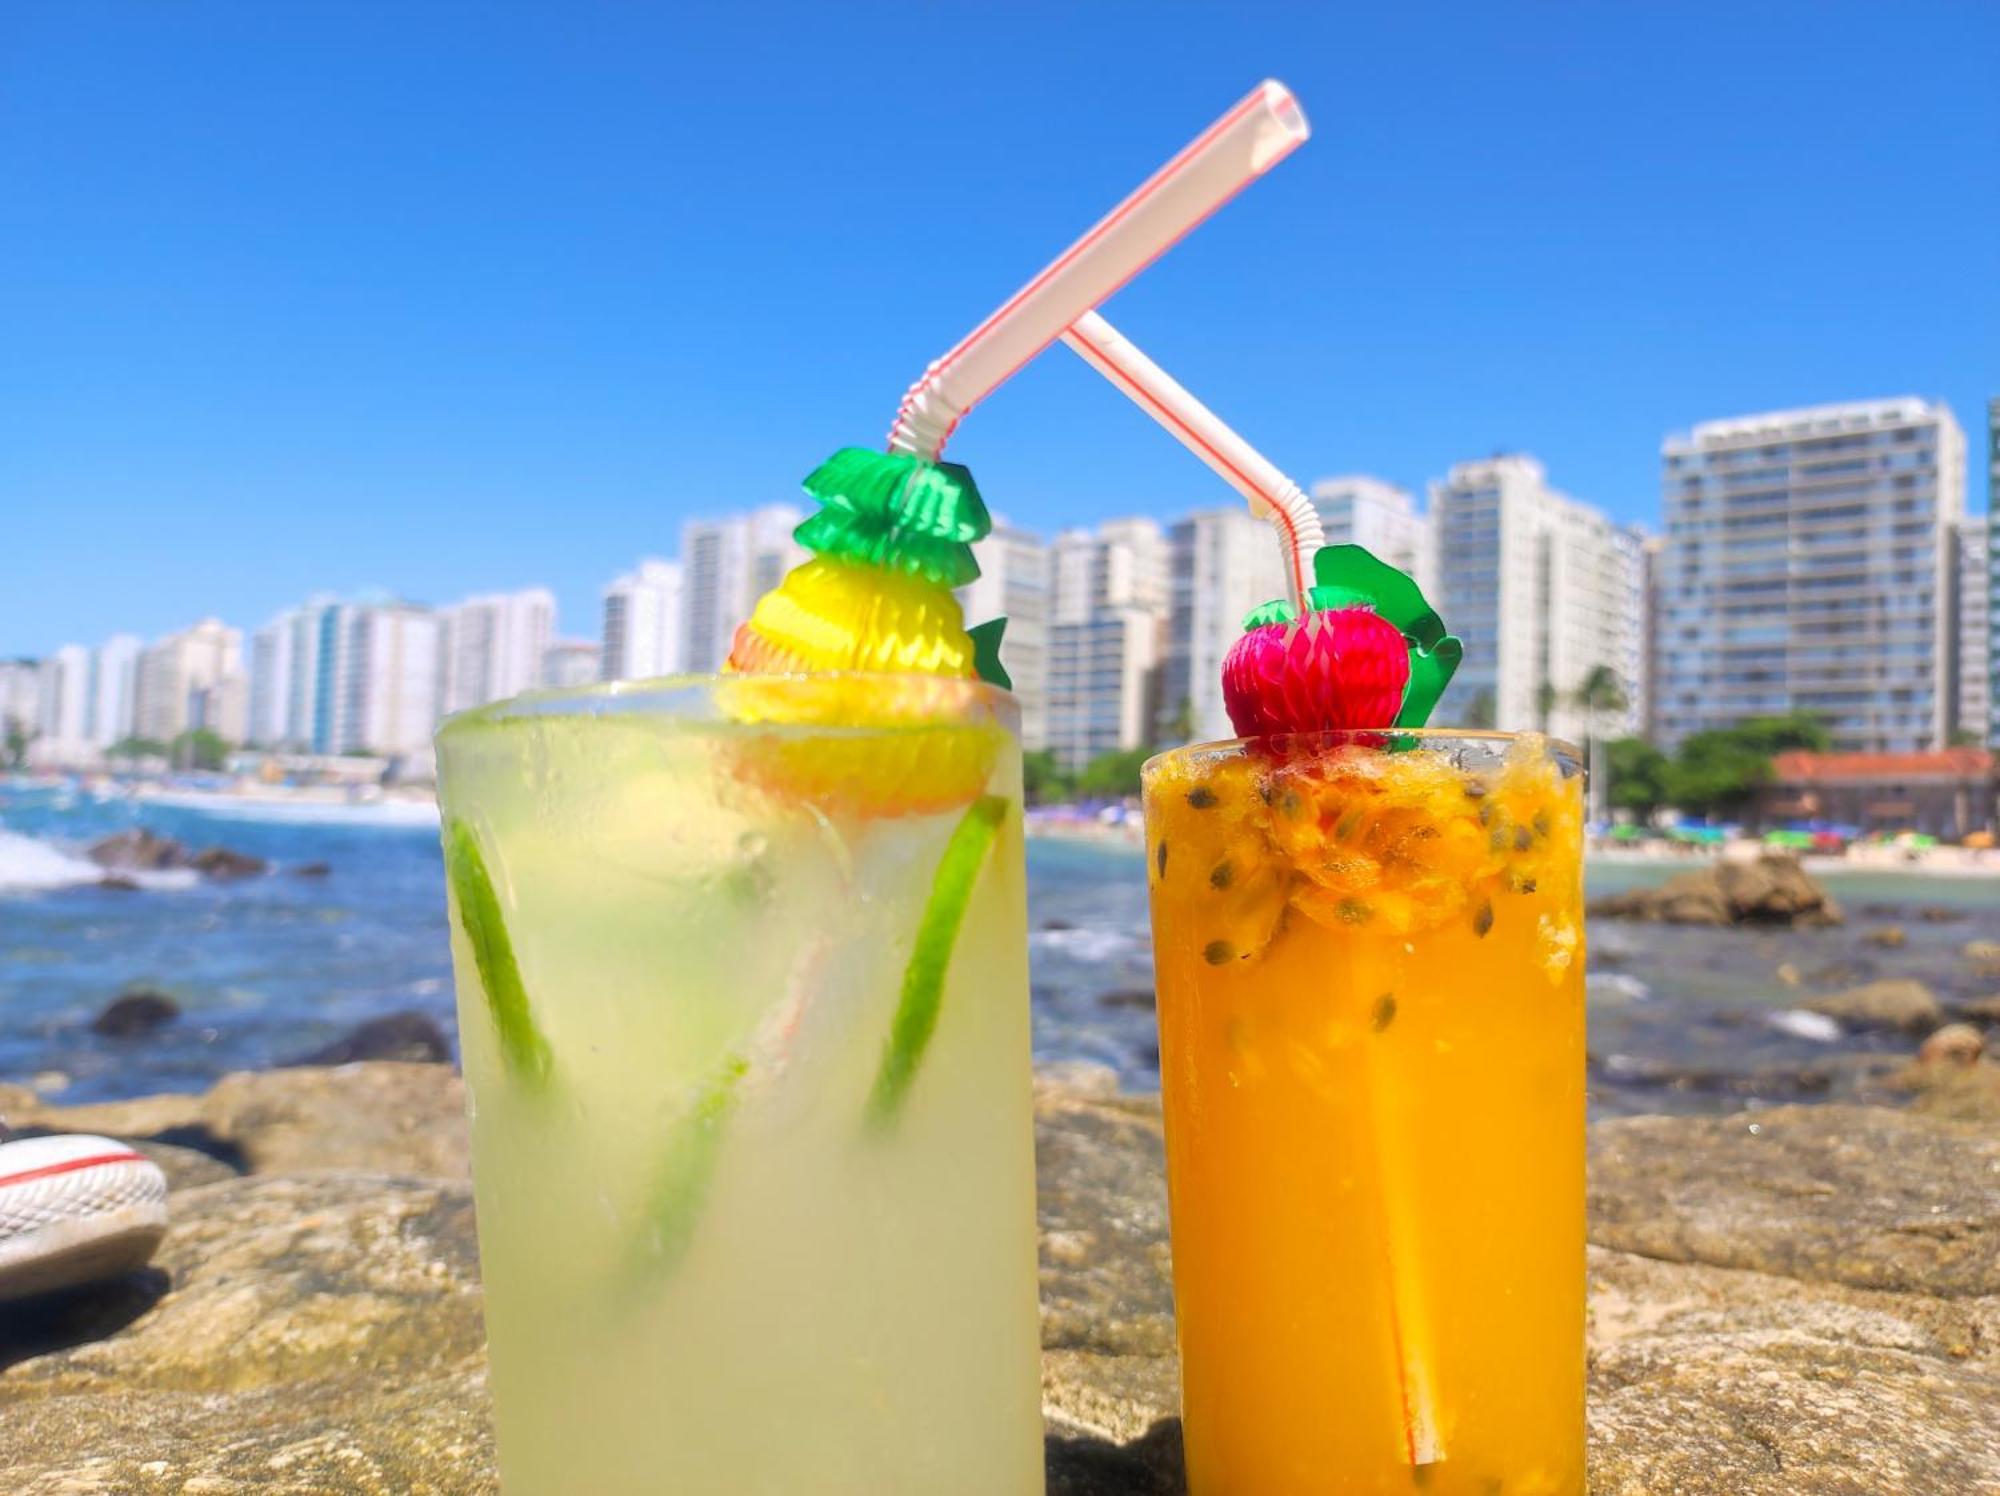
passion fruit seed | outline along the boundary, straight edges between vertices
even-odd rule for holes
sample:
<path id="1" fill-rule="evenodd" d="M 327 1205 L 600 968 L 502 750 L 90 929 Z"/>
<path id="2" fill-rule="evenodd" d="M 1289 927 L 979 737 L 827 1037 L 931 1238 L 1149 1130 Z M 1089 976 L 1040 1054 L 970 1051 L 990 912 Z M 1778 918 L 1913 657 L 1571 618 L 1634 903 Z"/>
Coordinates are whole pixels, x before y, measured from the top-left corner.
<path id="1" fill-rule="evenodd" d="M 1385 1031 L 1396 1018 L 1397 1004 L 1393 993 L 1384 993 L 1377 1000 L 1374 1006 L 1372 1018 L 1372 1027 L 1377 1034 Z"/>
<path id="2" fill-rule="evenodd" d="M 1513 843 L 1515 850 L 1524 852 L 1532 848 L 1534 837 L 1528 826 L 1518 826 L 1514 828 Z"/>
<path id="3" fill-rule="evenodd" d="M 1544 838 L 1548 837 L 1552 828 L 1552 821 L 1548 808 L 1544 807 L 1537 810 L 1531 822 L 1534 831 L 1537 836 Z"/>
<path id="4" fill-rule="evenodd" d="M 1494 921 L 1494 909 L 1490 899 L 1482 899 L 1474 913 L 1472 925 L 1475 935 L 1483 938 L 1490 932 Z"/>
<path id="5" fill-rule="evenodd" d="M 1166 874 L 1168 859 L 1168 842 L 1163 838 L 1158 845 L 1155 859 L 1158 876 L 1163 880 Z"/>
<path id="6" fill-rule="evenodd" d="M 1336 911 L 1340 919 L 1347 923 L 1358 924 L 1368 921 L 1373 915 L 1374 911 L 1366 902 L 1355 898 L 1345 898 L 1340 901 Z"/>
<path id="7" fill-rule="evenodd" d="M 1200 811 L 1212 808 L 1217 804 L 1217 798 L 1210 788 L 1204 785 L 1197 786 L 1188 792 L 1186 799 L 1190 807 Z"/>
<path id="8" fill-rule="evenodd" d="M 1346 842 L 1361 824 L 1364 818 L 1364 810 L 1358 805 L 1344 814 L 1336 825 L 1333 836 L 1337 841 Z"/>
<path id="9" fill-rule="evenodd" d="M 1219 939 L 1210 942 L 1204 947 L 1203 954 L 1205 960 L 1209 965 L 1219 966 L 1227 963 L 1236 957 L 1234 948 L 1228 941 Z"/>
<path id="10" fill-rule="evenodd" d="M 1209 881 L 1212 887 L 1218 890 L 1228 889 L 1234 881 L 1235 871 L 1232 863 L 1225 858 L 1213 868 L 1210 874 Z"/>

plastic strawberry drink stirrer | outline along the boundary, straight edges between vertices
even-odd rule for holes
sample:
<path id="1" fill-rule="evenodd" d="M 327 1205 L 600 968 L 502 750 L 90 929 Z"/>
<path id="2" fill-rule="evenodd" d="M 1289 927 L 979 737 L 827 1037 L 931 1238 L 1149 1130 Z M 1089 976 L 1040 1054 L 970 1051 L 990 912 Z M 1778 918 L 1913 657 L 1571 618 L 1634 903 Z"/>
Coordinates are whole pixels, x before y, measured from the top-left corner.
<path id="1" fill-rule="evenodd" d="M 1256 609 L 1222 666 L 1225 700 L 1232 722 L 1244 737 L 1317 730 L 1421 725 L 1455 665 L 1460 651 L 1409 579 L 1356 546 L 1322 547 L 1321 524 L 1301 489 L 1100 316 L 1090 313 L 1064 334 L 1067 344 L 1247 498 L 1253 512 L 1271 521 L 1283 551 L 1289 599 Z M 1417 1277 L 1419 1227 L 1413 1195 L 1415 1164 L 1408 1158 L 1397 1106 L 1399 1088 L 1380 1040 L 1364 1039 L 1363 1082 L 1376 1143 L 1376 1187 L 1385 1224 L 1382 1259 L 1392 1309 L 1389 1354 L 1401 1404 L 1400 1442 L 1413 1468 L 1437 1464 L 1445 1458 L 1434 1375 L 1434 1338 L 1422 1284 Z"/>

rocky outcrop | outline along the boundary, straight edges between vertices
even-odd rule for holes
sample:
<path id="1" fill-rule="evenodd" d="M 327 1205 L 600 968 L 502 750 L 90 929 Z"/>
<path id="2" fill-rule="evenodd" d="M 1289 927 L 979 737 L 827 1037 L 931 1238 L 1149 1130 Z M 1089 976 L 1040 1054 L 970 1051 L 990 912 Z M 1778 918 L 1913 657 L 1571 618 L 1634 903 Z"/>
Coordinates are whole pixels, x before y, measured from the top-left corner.
<path id="1" fill-rule="evenodd" d="M 1927 1033 L 1943 1021 L 1943 1008 L 1931 990 L 1920 981 L 1901 979 L 1874 982 L 1842 992 L 1810 999 L 1800 1005 L 1806 1009 L 1832 1018 L 1849 1028 L 1899 1030 L 1911 1033 Z"/>
<path id="2" fill-rule="evenodd" d="M 269 869 L 266 860 L 218 846 L 194 851 L 174 839 L 137 827 L 102 839 L 87 849 L 86 855 L 110 875 L 105 882 L 127 887 L 133 886 L 129 873 L 189 869 L 214 880 L 224 881 L 258 875 Z"/>
<path id="3" fill-rule="evenodd" d="M 474 1242 L 457 1082 L 443 1066 L 362 1065 L 229 1078 L 206 1098 L 167 1098 L 43 1114 L 60 1125 L 150 1124 L 175 1115 L 226 1131 L 253 1173 L 181 1185 L 158 1268 L 106 1291 L 45 1302 L 0 1324 L 0 1464 L 22 1496 L 139 1492 L 487 1495 L 497 1489 L 485 1391 Z M 1811 1493 L 1972 1492 L 2000 1488 L 2000 1143 L 1992 1128 L 1877 1108 L 1828 1106 L 1703 1119 L 1649 1118 L 1603 1123 L 1592 1131 L 1590 1488 L 1598 1496 L 1805 1496 Z M 1171 1496 L 1182 1491 L 1162 1143 L 1157 1102 L 1118 1094 L 1109 1072 L 1071 1065 L 1038 1086 L 1045 1408 L 1051 1496 Z M 401 1126 L 371 1126 L 370 1112 L 398 1114 Z"/>
<path id="4" fill-rule="evenodd" d="M 1844 917 L 1838 905 L 1791 854 L 1766 853 L 1751 861 L 1722 861 L 1675 876 L 1658 887 L 1633 890 L 1592 902 L 1590 913 L 1603 916 L 1713 926 L 1748 924 L 1810 927 L 1841 924 Z"/>
<path id="5" fill-rule="evenodd" d="M 453 1057 L 451 1043 L 435 1020 L 425 1014 L 407 1011 L 389 1014 L 363 1022 L 338 1039 L 285 1064 L 292 1066 L 340 1066 L 362 1061 L 398 1061 L 416 1063 L 448 1063 Z"/>
<path id="6" fill-rule="evenodd" d="M 121 994 L 98 1013 L 91 1023 L 92 1031 L 102 1036 L 121 1039 L 138 1037 L 152 1032 L 172 1022 L 180 1016 L 181 1008 L 169 995 L 152 988 L 137 988 Z"/>

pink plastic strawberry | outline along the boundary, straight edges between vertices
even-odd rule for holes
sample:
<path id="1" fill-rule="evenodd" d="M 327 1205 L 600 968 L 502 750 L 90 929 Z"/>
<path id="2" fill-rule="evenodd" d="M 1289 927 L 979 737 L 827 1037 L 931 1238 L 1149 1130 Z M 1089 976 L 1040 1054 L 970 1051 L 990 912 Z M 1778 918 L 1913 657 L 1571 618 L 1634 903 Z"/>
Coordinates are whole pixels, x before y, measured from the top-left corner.
<path id="1" fill-rule="evenodd" d="M 1411 647 L 1401 631 L 1370 605 L 1355 605 L 1311 611 L 1302 622 L 1270 622 L 1249 629 L 1233 644 L 1221 667 L 1225 705 L 1236 732 L 1243 737 L 1343 729 L 1385 728 L 1393 724 L 1401 711 L 1411 674 Z"/>

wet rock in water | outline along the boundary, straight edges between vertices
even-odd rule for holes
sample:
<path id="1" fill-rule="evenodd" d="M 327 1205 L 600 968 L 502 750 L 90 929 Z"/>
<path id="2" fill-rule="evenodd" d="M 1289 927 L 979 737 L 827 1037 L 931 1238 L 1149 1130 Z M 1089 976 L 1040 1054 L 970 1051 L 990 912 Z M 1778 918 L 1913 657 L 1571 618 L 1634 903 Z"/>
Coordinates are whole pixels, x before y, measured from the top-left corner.
<path id="1" fill-rule="evenodd" d="M 1594 915 L 1700 925 L 1770 924 L 1801 927 L 1836 925 L 1844 920 L 1838 905 L 1803 868 L 1795 855 L 1766 853 L 1751 862 L 1723 861 L 1676 876 L 1657 888 L 1637 889 L 1592 902 L 1589 910 Z"/>
<path id="2" fill-rule="evenodd" d="M 1889 1029 L 1921 1034 L 1937 1027 L 1943 1020 L 1943 1008 L 1926 984 L 1913 980 L 1900 979 L 1875 982 L 1840 993 L 1814 998 L 1801 1004 L 1807 1011 L 1823 1014 L 1853 1029 Z"/>
<path id="3" fill-rule="evenodd" d="M 143 828 L 136 828 L 101 839 L 87 849 L 86 855 L 100 867 L 120 871 L 163 871 L 187 866 L 190 855 L 186 847 L 172 838 L 161 836 Z"/>
<path id="4" fill-rule="evenodd" d="M 2000 975 L 2000 941 L 1990 940 L 1974 940 L 1964 945 L 1962 955 L 1983 975 Z"/>
<path id="5" fill-rule="evenodd" d="M 1155 994 L 1151 989 L 1130 988 L 1112 990 L 1100 994 L 1097 999 L 1098 1006 L 1108 1008 L 1122 1008 L 1152 1010 L 1155 1006 Z"/>
<path id="6" fill-rule="evenodd" d="M 153 1032 L 177 1019 L 181 1013 L 179 1005 L 166 993 L 149 987 L 124 992 L 101 1010 L 91 1023 L 93 1032 L 106 1037 L 123 1039 L 137 1037 Z"/>
<path id="7" fill-rule="evenodd" d="M 1899 949 L 1907 944 L 1907 933 L 1901 925 L 1891 925 L 1871 931 L 1864 937 L 1870 944 L 1886 949 Z"/>
<path id="8" fill-rule="evenodd" d="M 2000 1025 L 2000 992 L 1954 1004 L 1953 1012 L 1960 1017 L 1975 1022 L 1988 1025 Z"/>
<path id="9" fill-rule="evenodd" d="M 324 861 L 313 861 L 296 865 L 291 870 L 291 875 L 300 878 L 325 878 L 331 874 L 331 865 Z"/>
<path id="10" fill-rule="evenodd" d="M 1922 907 L 1917 911 L 1918 919 L 1928 923 L 1947 923 L 1960 921 L 1966 917 L 1965 911 L 1948 906 L 1931 905 Z"/>
<path id="11" fill-rule="evenodd" d="M 1801 985 L 1802 975 L 1799 969 L 1793 962 L 1783 962 L 1775 970 L 1774 975 L 1779 982 L 1787 987 L 1796 988 Z"/>
<path id="12" fill-rule="evenodd" d="M 220 847 L 211 847 L 194 854 L 187 864 L 205 877 L 220 881 L 226 881 L 260 875 L 268 870 L 268 863 L 263 859 Z"/>
<path id="13" fill-rule="evenodd" d="M 343 1065 L 361 1061 L 396 1061 L 416 1063 L 447 1063 L 452 1057 L 450 1042 L 437 1023 L 427 1015 L 414 1012 L 400 1012 L 364 1021 L 340 1039 L 285 1064 L 290 1067 Z"/>
<path id="14" fill-rule="evenodd" d="M 1944 1065 L 1969 1066 L 1978 1064 L 1985 1046 L 1981 1031 L 1968 1023 L 1949 1023 L 1930 1034 L 1919 1048 L 1917 1062 L 1924 1065 Z"/>
<path id="15" fill-rule="evenodd" d="M 1064 932 L 1073 930 L 1077 928 L 1072 922 L 1059 918 L 1051 918 L 1043 921 L 1039 928 L 1045 932 Z"/>
<path id="16" fill-rule="evenodd" d="M 115 891 L 138 891 L 141 886 L 133 877 L 120 873 L 106 873 L 95 886 L 103 889 Z"/>

